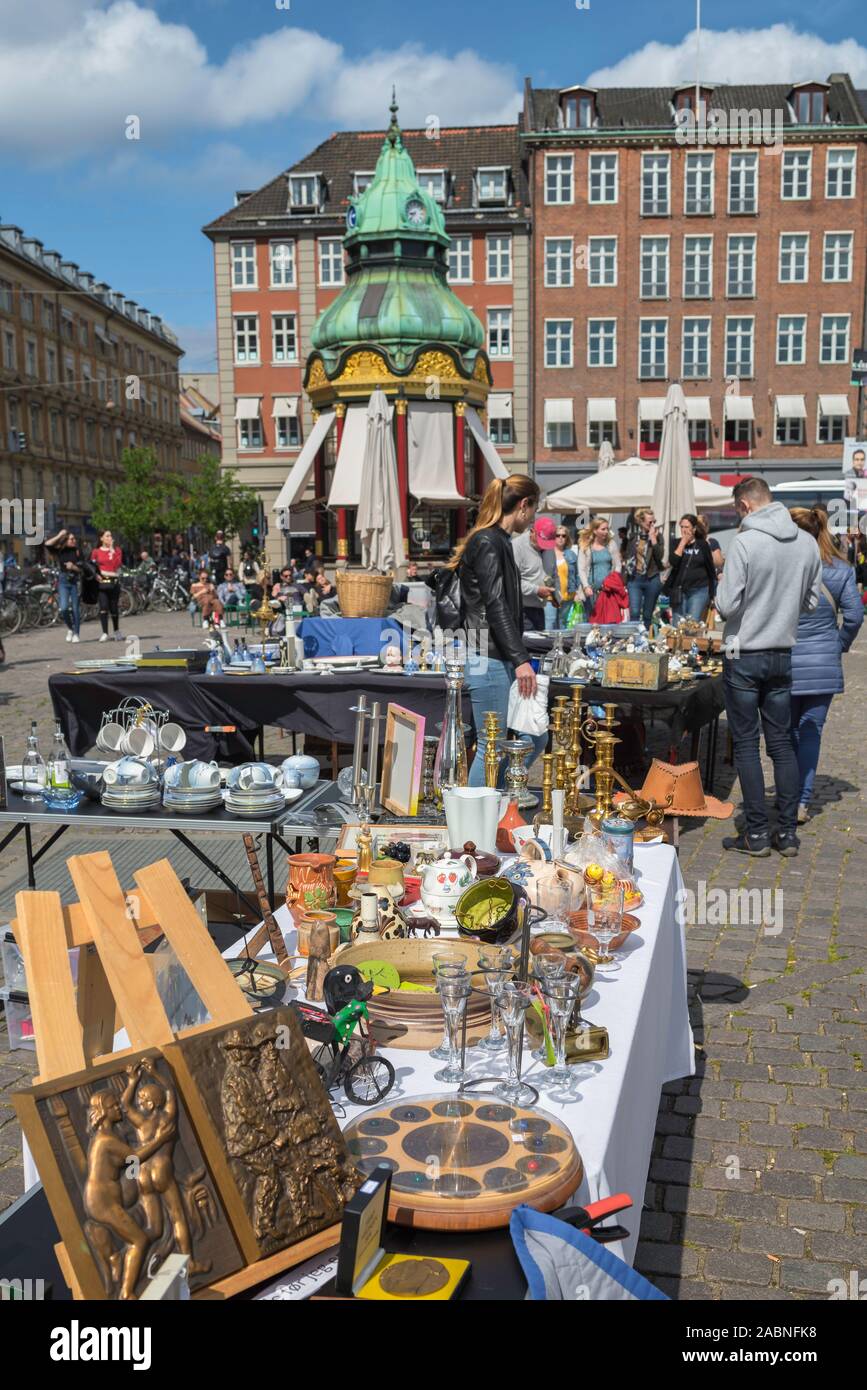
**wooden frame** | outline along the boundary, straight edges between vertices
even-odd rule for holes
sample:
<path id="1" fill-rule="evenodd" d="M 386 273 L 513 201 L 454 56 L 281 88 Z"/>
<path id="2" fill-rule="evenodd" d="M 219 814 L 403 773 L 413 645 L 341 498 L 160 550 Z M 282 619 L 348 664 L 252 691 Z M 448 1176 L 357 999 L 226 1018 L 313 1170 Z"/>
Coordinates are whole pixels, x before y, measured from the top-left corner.
<path id="1" fill-rule="evenodd" d="M 450 847 L 447 824 L 419 824 L 413 821 L 408 824 L 371 825 L 371 832 L 374 856 L 379 846 L 398 839 L 408 843 L 413 851 L 413 863 L 416 850 L 429 847 L 435 850 L 438 858 Z M 357 856 L 357 836 L 362 827 L 361 823 L 349 823 L 341 827 L 339 838 L 334 853 L 338 858 L 351 859 Z"/>
<path id="2" fill-rule="evenodd" d="M 422 775 L 425 718 L 400 705 L 389 703 L 387 709 L 381 787 L 381 802 L 393 815 L 417 816 Z"/>

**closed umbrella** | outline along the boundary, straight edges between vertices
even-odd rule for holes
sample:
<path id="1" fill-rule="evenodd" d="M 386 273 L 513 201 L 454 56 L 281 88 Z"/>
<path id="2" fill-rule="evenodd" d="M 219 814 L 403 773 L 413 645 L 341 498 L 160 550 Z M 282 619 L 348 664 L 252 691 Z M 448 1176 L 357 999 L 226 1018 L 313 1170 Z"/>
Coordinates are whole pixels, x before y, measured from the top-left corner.
<path id="1" fill-rule="evenodd" d="M 608 440 L 604 440 L 600 447 L 598 457 L 598 471 L 601 472 L 611 467 L 615 461 L 612 443 Z"/>
<path id="2" fill-rule="evenodd" d="M 672 529 L 682 515 L 695 512 L 696 501 L 689 442 L 686 400 L 681 386 L 676 382 L 669 387 L 663 410 L 663 420 L 659 462 L 653 495 L 653 507 L 663 540 L 665 561 L 669 559 Z"/>
<path id="3" fill-rule="evenodd" d="M 404 542 L 394 444 L 390 423 L 388 401 L 383 391 L 377 388 L 370 397 L 367 412 L 367 432 L 361 472 L 360 500 L 356 520 L 356 530 L 361 538 L 362 562 L 365 568 L 385 573 L 396 569 L 404 560 Z"/>

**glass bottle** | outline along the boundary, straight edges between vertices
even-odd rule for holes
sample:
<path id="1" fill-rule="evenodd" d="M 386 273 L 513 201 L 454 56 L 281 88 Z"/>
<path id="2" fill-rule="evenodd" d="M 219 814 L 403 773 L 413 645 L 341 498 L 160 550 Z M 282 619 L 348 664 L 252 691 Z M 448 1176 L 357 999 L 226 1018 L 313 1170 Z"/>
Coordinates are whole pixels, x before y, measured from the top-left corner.
<path id="1" fill-rule="evenodd" d="M 71 791 L 70 774 L 70 754 L 64 739 L 60 720 L 56 718 L 54 737 L 47 765 L 46 776 L 46 784 L 49 788 L 65 791 Z"/>
<path id="2" fill-rule="evenodd" d="M 460 663 L 452 662 L 446 666 L 446 707 L 434 764 L 434 782 L 438 805 L 442 800 L 442 790 L 449 788 L 467 786 L 467 757 L 461 713 L 461 691 L 464 679 L 464 668 Z"/>
<path id="3" fill-rule="evenodd" d="M 230 665 L 236 667 L 242 664 L 242 659 L 238 637 L 234 639 L 233 651 L 230 660 Z"/>
<path id="4" fill-rule="evenodd" d="M 38 746 L 37 725 L 36 721 L 32 721 L 30 734 L 27 740 L 27 749 L 23 760 L 22 771 L 22 776 L 24 788 L 23 799 L 28 801 L 41 802 L 46 779 L 46 767 Z"/>

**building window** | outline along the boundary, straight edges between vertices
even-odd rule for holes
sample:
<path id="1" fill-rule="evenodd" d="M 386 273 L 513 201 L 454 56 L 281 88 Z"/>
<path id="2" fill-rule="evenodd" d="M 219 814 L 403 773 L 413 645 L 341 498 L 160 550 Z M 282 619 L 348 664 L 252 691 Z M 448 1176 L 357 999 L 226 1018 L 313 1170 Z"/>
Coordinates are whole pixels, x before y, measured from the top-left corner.
<path id="1" fill-rule="evenodd" d="M 805 421 L 799 417 L 782 417 L 778 416 L 776 420 L 776 444 L 781 445 L 803 445 L 805 441 Z"/>
<path id="2" fill-rule="evenodd" d="M 62 447 L 62 418 L 60 412 L 51 410 L 49 420 L 50 442 L 53 447 L 58 448 Z"/>
<path id="3" fill-rule="evenodd" d="M 781 175 L 781 197 L 785 200 L 805 200 L 810 197 L 811 185 L 811 168 L 812 152 L 808 150 L 783 151 Z"/>
<path id="4" fill-rule="evenodd" d="M 298 416 L 276 416 L 275 420 L 276 430 L 276 447 L 281 449 L 294 448 L 299 448 L 301 444 L 301 437 L 300 428 L 301 422 Z"/>
<path id="5" fill-rule="evenodd" d="M 590 420 L 587 427 L 587 443 L 590 448 L 599 448 L 604 441 L 617 448 L 617 426 L 616 421 L 606 421 Z"/>
<path id="6" fill-rule="evenodd" d="M 684 237 L 684 298 L 710 298 L 712 294 L 712 254 L 713 238 L 709 236 L 695 237 Z"/>
<path id="7" fill-rule="evenodd" d="M 803 125 L 818 125 L 824 123 L 826 111 L 826 93 L 822 91 L 799 91 L 794 94 L 794 109 L 797 123 Z"/>
<path id="8" fill-rule="evenodd" d="M 472 283 L 472 238 L 468 236 L 453 237 L 448 252 L 448 277 L 451 282 L 458 283 Z"/>
<path id="9" fill-rule="evenodd" d="M 270 268 L 270 283 L 272 288 L 293 288 L 295 284 L 295 243 L 292 239 L 284 241 L 272 241 L 269 246 Z"/>
<path id="10" fill-rule="evenodd" d="M 297 361 L 297 348 L 296 315 L 292 313 L 272 314 L 272 362 L 279 363 Z"/>
<path id="11" fill-rule="evenodd" d="M 47 299 L 43 298 L 41 306 L 41 314 L 42 326 L 46 331 L 54 333 L 55 329 L 55 307 L 53 303 Z"/>
<path id="12" fill-rule="evenodd" d="M 512 419 L 505 417 L 490 419 L 488 429 L 489 437 L 493 443 L 503 445 L 514 445 L 513 424 Z"/>
<path id="13" fill-rule="evenodd" d="M 668 215 L 670 211 L 670 157 L 668 153 L 642 154 L 641 215 Z"/>
<path id="14" fill-rule="evenodd" d="M 75 453 L 79 453 L 79 422 L 78 417 L 70 416 L 67 421 L 68 439 L 68 445 L 71 451 Z"/>
<path id="15" fill-rule="evenodd" d="M 856 153 L 854 149 L 828 149 L 826 161 L 826 199 L 852 199 L 855 193 L 855 185 Z"/>
<path id="16" fill-rule="evenodd" d="M 547 154 L 545 158 L 545 204 L 572 204 L 574 200 L 573 183 L 573 156 Z"/>
<path id="17" fill-rule="evenodd" d="M 838 364 L 849 363 L 850 314 L 822 315 L 819 359 L 821 364 Z"/>
<path id="18" fill-rule="evenodd" d="M 42 414 L 41 407 L 37 404 L 31 404 L 29 409 L 30 429 L 30 434 L 33 441 L 40 444 L 42 440 Z M 37 495 L 41 495 L 41 490 L 37 486 Z"/>
<path id="19" fill-rule="evenodd" d="M 852 280 L 852 256 L 853 236 L 852 232 L 826 232 L 824 239 L 823 266 L 823 280 L 830 282 L 847 282 Z"/>
<path id="20" fill-rule="evenodd" d="M 831 416 L 820 414 L 818 418 L 817 442 L 825 444 L 839 444 L 845 440 L 848 416 Z"/>
<path id="21" fill-rule="evenodd" d="M 588 367 L 616 367 L 616 319 L 588 319 L 588 344 L 587 361 Z"/>
<path id="22" fill-rule="evenodd" d="M 318 208 L 319 198 L 319 176 L 315 174 L 290 175 L 290 204 L 292 208 L 311 210 Z"/>
<path id="23" fill-rule="evenodd" d="M 546 287 L 571 287 L 573 283 L 573 238 L 545 238 L 545 263 L 544 282 Z"/>
<path id="24" fill-rule="evenodd" d="M 588 199 L 591 204 L 615 204 L 618 200 L 618 153 L 590 154 L 589 156 L 588 175 Z"/>
<path id="25" fill-rule="evenodd" d="M 506 167 L 478 168 L 476 176 L 477 200 L 478 204 L 493 205 L 505 205 L 507 201 L 508 187 L 508 171 Z"/>
<path id="26" fill-rule="evenodd" d="M 595 96 L 587 94 L 570 94 L 562 98 L 561 108 L 563 127 L 567 129 L 592 129 L 596 118 Z"/>
<path id="27" fill-rule="evenodd" d="M 755 235 L 730 235 L 728 239 L 727 252 L 727 269 L 726 292 L 729 297 L 754 297 L 756 292 L 755 279 L 756 239 Z"/>
<path id="28" fill-rule="evenodd" d="M 56 383 L 58 379 L 57 354 L 56 348 L 50 345 L 46 344 L 45 349 L 45 359 L 46 379 L 48 383 Z"/>
<path id="29" fill-rule="evenodd" d="M 667 319 L 641 319 L 639 326 L 639 377 L 643 379 L 664 379 L 667 375 L 667 349 L 668 323 Z"/>
<path id="30" fill-rule="evenodd" d="M 710 422 L 704 419 L 689 419 L 687 423 L 691 453 L 701 457 L 706 457 L 710 442 Z"/>
<path id="31" fill-rule="evenodd" d="M 12 329 L 4 327 L 2 333 L 2 359 L 4 368 L 11 370 L 16 370 L 16 346 L 15 335 Z"/>
<path id="32" fill-rule="evenodd" d="M 588 244 L 589 249 L 588 270 L 588 285 L 592 287 L 612 287 L 617 285 L 617 237 L 590 237 Z"/>
<path id="33" fill-rule="evenodd" d="M 807 283 L 808 276 L 809 233 L 790 233 L 780 235 L 779 270 L 779 282 L 784 283 Z"/>
<path id="34" fill-rule="evenodd" d="M 83 360 L 81 362 L 81 390 L 83 395 L 88 396 L 92 395 L 92 370 L 90 362 Z"/>
<path id="35" fill-rule="evenodd" d="M 22 289 L 20 295 L 20 300 L 21 316 L 24 322 L 32 323 L 34 320 L 34 297 L 33 293 Z"/>
<path id="36" fill-rule="evenodd" d="M 355 171 L 353 177 L 353 190 L 356 197 L 361 196 L 373 182 L 375 177 L 375 171 L 371 170 L 365 171 Z"/>
<path id="37" fill-rule="evenodd" d="M 571 367 L 573 363 L 573 320 L 555 320 L 545 321 L 545 366 L 549 368 Z"/>
<path id="38" fill-rule="evenodd" d="M 25 375 L 35 379 L 38 375 L 38 355 L 37 344 L 34 339 L 25 339 Z"/>
<path id="39" fill-rule="evenodd" d="M 488 310 L 488 352 L 490 357 L 508 358 L 512 357 L 512 308 L 493 308 Z"/>
<path id="40" fill-rule="evenodd" d="M 754 330 L 754 319 L 750 317 L 732 318 L 726 320 L 725 374 L 727 378 L 748 378 L 753 376 Z"/>
<path id="41" fill-rule="evenodd" d="M 707 379 L 710 375 L 710 351 L 711 319 L 706 317 L 700 318 L 684 318 L 682 328 L 682 374 L 684 378 L 697 379 Z"/>
<path id="42" fill-rule="evenodd" d="M 259 363 L 258 315 L 234 315 L 235 343 L 235 363 L 240 364 Z"/>
<path id="43" fill-rule="evenodd" d="M 446 170 L 423 170 L 419 169 L 416 174 L 420 188 L 441 205 L 446 205 Z"/>
<path id="44" fill-rule="evenodd" d="M 641 457 L 658 457 L 662 435 L 662 420 L 644 420 L 640 421 L 639 437 Z"/>
<path id="45" fill-rule="evenodd" d="M 321 287 L 342 286 L 344 281 L 343 241 L 335 237 L 334 239 L 320 239 L 318 243 L 319 251 L 319 283 Z"/>
<path id="46" fill-rule="evenodd" d="M 691 152 L 686 155 L 684 198 L 684 212 L 688 215 L 713 214 L 714 206 L 714 154 L 709 152 Z"/>
<path id="47" fill-rule="evenodd" d="M 667 298 L 669 291 L 669 237 L 642 237 L 640 244 L 641 281 L 640 298 Z"/>
<path id="48" fill-rule="evenodd" d="M 486 239 L 486 253 L 487 281 L 492 282 L 509 282 L 512 278 L 512 239 L 510 235 L 488 235 Z"/>
<path id="49" fill-rule="evenodd" d="M 573 444 L 574 427 L 572 422 L 557 422 L 547 421 L 545 425 L 545 444 L 549 449 L 566 448 L 571 448 Z"/>
<path id="50" fill-rule="evenodd" d="M 806 359 L 806 324 L 807 320 L 805 315 L 786 315 L 778 317 L 777 332 L 777 365 L 802 365 Z"/>
<path id="51" fill-rule="evenodd" d="M 254 242 L 232 242 L 231 247 L 232 285 L 233 289 L 245 289 L 256 288 L 257 283 L 256 268 L 256 246 Z"/>
<path id="52" fill-rule="evenodd" d="M 238 448 L 244 450 L 261 449 L 264 444 L 261 417 L 238 420 Z"/>
<path id="53" fill-rule="evenodd" d="M 69 353 L 64 353 L 64 384 L 73 387 L 76 385 L 75 361 L 73 354 Z"/>
<path id="54" fill-rule="evenodd" d="M 12 283 L 4 279 L 0 279 L 0 309 L 11 314 L 13 311 L 13 298 L 14 292 Z"/>
<path id="55" fill-rule="evenodd" d="M 85 451 L 88 456 L 95 456 L 96 452 L 96 422 L 92 419 L 85 420 Z"/>

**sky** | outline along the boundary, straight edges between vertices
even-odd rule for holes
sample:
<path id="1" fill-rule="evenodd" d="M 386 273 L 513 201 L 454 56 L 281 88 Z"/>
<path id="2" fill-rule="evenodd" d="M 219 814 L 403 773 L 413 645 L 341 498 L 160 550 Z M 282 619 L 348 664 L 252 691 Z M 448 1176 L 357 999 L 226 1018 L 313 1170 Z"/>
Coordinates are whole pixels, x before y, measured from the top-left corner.
<path id="1" fill-rule="evenodd" d="M 697 75 L 692 0 L 496 0 L 442 0 L 399 4 L 392 0 L 46 0 L 0 0 L 0 222 L 16 225 L 168 321 L 187 350 L 183 371 L 216 369 L 211 245 L 200 228 L 233 205 L 235 190 L 257 188 L 339 129 L 385 129 L 392 82 L 396 84 L 402 124 L 419 125 L 433 115 L 444 125 L 514 121 L 526 75 L 538 86 L 675 84 Z M 703 0 L 700 72 L 709 82 L 789 81 L 846 70 L 867 89 L 867 8 L 863 0 Z"/>

